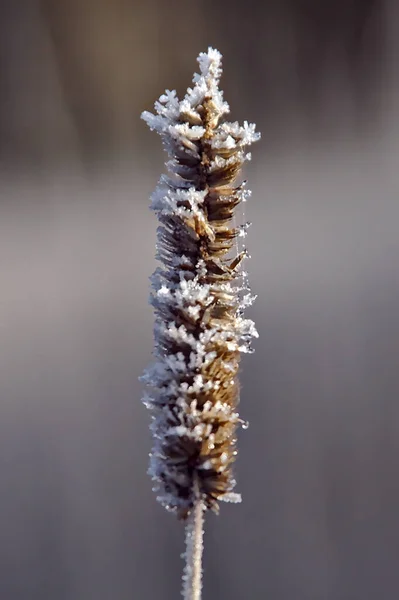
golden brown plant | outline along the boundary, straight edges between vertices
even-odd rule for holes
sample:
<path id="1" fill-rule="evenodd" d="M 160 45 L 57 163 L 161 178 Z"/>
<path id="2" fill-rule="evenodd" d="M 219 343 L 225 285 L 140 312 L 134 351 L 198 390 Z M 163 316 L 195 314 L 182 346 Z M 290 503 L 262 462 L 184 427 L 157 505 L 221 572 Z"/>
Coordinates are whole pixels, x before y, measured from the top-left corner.
<path id="1" fill-rule="evenodd" d="M 238 501 L 241 497 L 233 492 L 235 485 L 232 469 L 236 454 L 236 429 L 241 420 L 237 411 L 239 396 L 238 374 L 240 353 L 250 351 L 250 339 L 257 334 L 253 321 L 243 318 L 243 309 L 252 303 L 253 298 L 240 280 L 242 273 L 240 267 L 246 251 L 232 255 L 238 236 L 245 235 L 246 226 L 236 227 L 233 220 L 236 207 L 249 196 L 244 183 L 235 183 L 244 161 L 250 158 L 244 148 L 260 137 L 253 124 L 225 122 L 229 109 L 218 86 L 222 70 L 220 52 L 211 49 L 199 56 L 200 74 L 196 74 L 184 99 L 179 102 L 174 91 L 166 91 L 155 105 L 156 115 L 144 111 L 142 118 L 160 134 L 170 159 L 167 163 L 170 174 L 162 177 L 152 197 L 152 206 L 159 218 L 157 257 L 164 265 L 153 274 L 151 301 L 155 311 L 155 364 L 144 374 L 144 380 L 153 390 L 144 400 L 153 415 L 152 429 L 155 439 L 150 468 L 161 503 L 183 520 L 209 509 L 218 510 L 218 501 Z M 197 527 L 188 526 L 188 547 Z M 191 580 L 192 567 L 186 567 L 186 580 Z"/>

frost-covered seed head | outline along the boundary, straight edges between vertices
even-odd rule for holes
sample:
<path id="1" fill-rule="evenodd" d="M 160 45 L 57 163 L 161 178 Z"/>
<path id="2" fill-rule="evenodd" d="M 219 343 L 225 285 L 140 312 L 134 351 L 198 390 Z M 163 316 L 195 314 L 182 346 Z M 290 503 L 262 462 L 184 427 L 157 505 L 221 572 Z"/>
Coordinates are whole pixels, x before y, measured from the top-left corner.
<path id="1" fill-rule="evenodd" d="M 170 160 L 166 163 L 170 174 L 163 175 L 151 199 L 151 208 L 157 213 L 160 224 L 157 234 L 157 257 L 163 265 L 152 276 L 151 302 L 155 312 L 155 361 L 141 379 L 152 389 L 143 401 L 153 415 L 151 427 L 154 437 L 154 446 L 151 457 L 150 473 L 155 481 L 159 502 L 185 520 L 193 508 L 197 484 L 205 507 L 218 511 L 218 501 L 239 501 L 239 495 L 234 493 L 235 481 L 232 474 L 232 464 L 235 460 L 236 428 L 242 423 L 236 410 L 239 398 L 238 372 L 240 353 L 250 351 L 250 340 L 258 335 L 253 322 L 242 317 L 243 309 L 251 305 L 254 298 L 246 286 L 240 287 L 237 280 L 244 275 L 239 266 L 247 255 L 246 250 L 232 257 L 236 238 L 245 236 L 249 224 L 233 226 L 234 209 L 251 195 L 244 182 L 235 184 L 243 163 L 251 158 L 245 147 L 260 139 L 254 124 L 226 122 L 225 117 L 230 111 L 218 84 L 222 73 L 221 53 L 210 48 L 198 57 L 200 72 L 193 77 L 193 87 L 188 89 L 184 99 L 179 102 L 175 91 L 166 91 L 155 104 L 155 114 L 146 111 L 141 115 L 150 128 L 159 133 Z"/>

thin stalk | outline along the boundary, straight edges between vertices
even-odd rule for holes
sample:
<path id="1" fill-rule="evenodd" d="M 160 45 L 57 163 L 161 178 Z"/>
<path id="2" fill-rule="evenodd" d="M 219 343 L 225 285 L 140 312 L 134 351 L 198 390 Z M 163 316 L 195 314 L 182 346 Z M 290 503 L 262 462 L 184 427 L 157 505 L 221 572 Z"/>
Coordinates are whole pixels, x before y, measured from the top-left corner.
<path id="1" fill-rule="evenodd" d="M 196 501 L 192 511 L 188 518 L 186 526 L 186 541 L 185 564 L 183 578 L 183 594 L 184 600 L 201 600 L 202 584 L 202 564 L 203 546 L 204 524 L 204 504 L 198 489 L 198 482 L 195 483 L 196 495 Z"/>

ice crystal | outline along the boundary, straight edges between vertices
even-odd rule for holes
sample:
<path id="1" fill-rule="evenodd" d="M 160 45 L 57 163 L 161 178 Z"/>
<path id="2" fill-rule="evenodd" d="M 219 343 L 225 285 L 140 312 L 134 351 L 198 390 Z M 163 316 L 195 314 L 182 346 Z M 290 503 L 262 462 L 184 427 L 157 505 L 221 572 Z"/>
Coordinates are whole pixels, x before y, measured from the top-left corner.
<path id="1" fill-rule="evenodd" d="M 237 411 L 239 396 L 238 370 L 240 353 L 251 351 L 250 342 L 257 334 L 253 321 L 243 318 L 243 310 L 255 300 L 246 286 L 240 287 L 238 280 L 243 276 L 240 266 L 247 252 L 231 255 L 238 237 L 245 237 L 249 223 L 236 227 L 233 223 L 235 208 L 251 195 L 244 183 L 235 183 L 243 163 L 251 158 L 245 148 L 260 138 L 253 124 L 224 121 L 230 110 L 218 85 L 222 70 L 220 53 L 210 47 L 207 53 L 201 53 L 198 58 L 200 73 L 194 75 L 192 86 L 180 102 L 175 91 L 166 91 L 155 104 L 155 114 L 146 111 L 141 115 L 150 128 L 160 134 L 170 160 L 166 163 L 170 175 L 163 175 L 151 199 L 151 208 L 157 213 L 160 224 L 157 234 L 157 258 L 163 263 L 152 276 L 151 303 L 155 312 L 155 361 L 141 378 L 151 389 L 143 401 L 151 411 L 154 440 L 150 470 L 160 502 L 184 520 L 194 508 L 197 487 L 205 508 L 217 510 L 219 501 L 239 501 L 239 495 L 234 493 L 235 481 L 232 474 L 232 464 L 235 459 L 236 427 L 242 423 Z"/>

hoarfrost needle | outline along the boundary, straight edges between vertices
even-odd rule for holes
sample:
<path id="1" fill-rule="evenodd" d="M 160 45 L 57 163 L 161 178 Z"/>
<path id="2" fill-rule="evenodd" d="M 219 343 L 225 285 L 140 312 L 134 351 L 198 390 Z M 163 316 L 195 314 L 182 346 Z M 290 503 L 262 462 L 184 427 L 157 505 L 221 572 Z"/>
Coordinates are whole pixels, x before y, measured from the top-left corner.
<path id="1" fill-rule="evenodd" d="M 248 224 L 236 228 L 233 220 L 236 207 L 251 195 L 244 183 L 235 183 L 243 163 L 251 158 L 245 148 L 260 137 L 253 124 L 225 121 L 229 108 L 219 87 L 221 72 L 221 54 L 210 47 L 207 53 L 201 53 L 198 58 L 200 73 L 194 75 L 192 88 L 188 88 L 185 98 L 179 102 L 175 91 L 166 91 L 155 104 L 155 114 L 144 111 L 142 117 L 151 129 L 159 133 L 169 157 L 167 175 L 162 175 L 152 198 L 151 208 L 157 213 L 160 225 L 157 231 L 157 257 L 162 264 L 152 276 L 151 302 L 155 312 L 155 363 L 144 373 L 143 380 L 151 389 L 144 401 L 152 413 L 154 443 L 149 471 L 154 480 L 159 502 L 183 520 L 187 520 L 187 550 L 183 595 L 188 599 L 199 599 L 201 594 L 202 520 L 206 509 L 218 510 L 219 501 L 240 501 L 240 496 L 233 492 L 235 485 L 232 469 L 236 454 L 236 427 L 242 422 L 237 411 L 239 396 L 238 372 L 240 353 L 250 351 L 251 338 L 258 337 L 254 323 L 243 317 L 244 308 L 252 304 L 253 299 L 246 285 L 240 285 L 241 264 L 246 255 L 245 250 L 232 256 L 237 237 L 245 236 Z"/>

